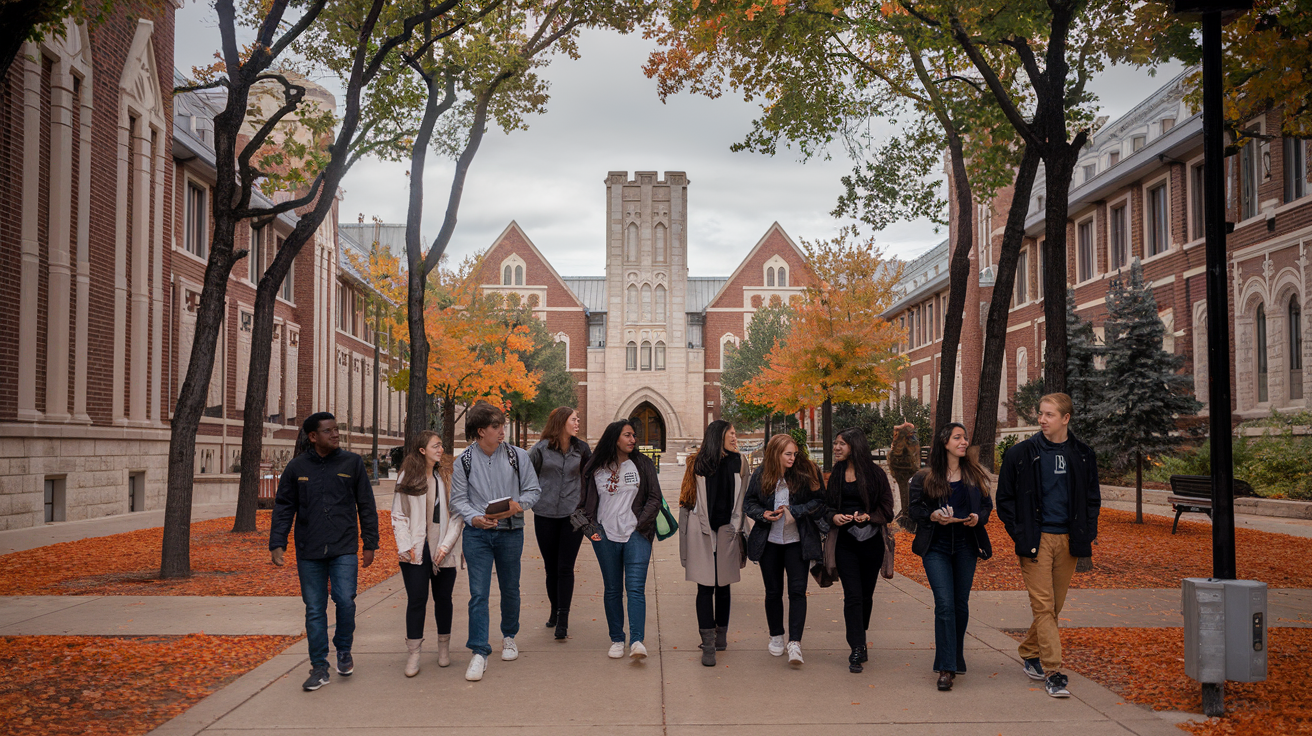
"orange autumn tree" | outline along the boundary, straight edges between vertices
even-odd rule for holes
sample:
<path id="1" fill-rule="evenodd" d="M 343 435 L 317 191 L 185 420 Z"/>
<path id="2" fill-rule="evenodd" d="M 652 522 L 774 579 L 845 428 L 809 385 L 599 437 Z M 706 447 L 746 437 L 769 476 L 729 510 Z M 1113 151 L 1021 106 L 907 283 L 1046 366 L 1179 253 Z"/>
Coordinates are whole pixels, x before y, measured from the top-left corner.
<path id="1" fill-rule="evenodd" d="M 887 398 L 905 361 L 897 349 L 905 333 L 881 316 L 895 301 L 895 286 L 901 275 L 901 263 L 885 259 L 872 240 L 860 241 L 854 228 L 845 228 L 834 240 L 801 243 L 817 283 L 807 288 L 803 299 L 794 302 L 795 313 L 786 342 L 776 344 L 767 357 L 767 366 L 758 376 L 743 385 L 741 395 L 748 400 L 789 414 L 805 407 L 823 406 L 826 418 L 824 443 L 826 470 L 831 464 L 832 423 L 829 419 L 834 402 L 866 404 Z"/>
<path id="2" fill-rule="evenodd" d="M 541 374 L 527 369 L 520 356 L 532 350 L 534 343 L 529 327 L 515 323 L 511 308 L 500 294 L 484 294 L 471 274 L 479 256 L 468 258 L 458 270 L 439 269 L 428 286 L 435 293 L 425 300 L 425 332 L 433 354 L 441 358 L 428 364 L 428 392 L 441 402 L 443 444 L 449 450 L 454 447 L 454 424 L 464 413 L 455 411 L 458 405 L 466 408 L 481 399 L 502 406 L 512 392 L 530 401 L 536 396 Z"/>

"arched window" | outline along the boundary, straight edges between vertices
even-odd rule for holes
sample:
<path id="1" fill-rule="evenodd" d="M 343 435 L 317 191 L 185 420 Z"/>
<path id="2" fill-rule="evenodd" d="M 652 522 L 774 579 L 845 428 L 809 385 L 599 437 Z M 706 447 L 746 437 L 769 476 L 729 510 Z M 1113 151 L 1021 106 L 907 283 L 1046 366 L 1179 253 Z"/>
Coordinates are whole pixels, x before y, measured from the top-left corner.
<path id="1" fill-rule="evenodd" d="M 666 344 L 662 341 L 658 341 L 655 345 L 655 370 L 662 371 L 666 369 Z"/>
<path id="2" fill-rule="evenodd" d="M 1288 310 L 1290 370 L 1290 385 L 1289 399 L 1294 400 L 1299 400 L 1303 398 L 1302 350 L 1301 306 L 1296 295 L 1290 298 Z"/>
<path id="3" fill-rule="evenodd" d="M 632 223 L 627 227 L 625 242 L 625 260 L 628 262 L 638 262 L 638 257 L 639 247 L 638 243 L 639 239 L 639 231 L 636 223 Z"/>
<path id="4" fill-rule="evenodd" d="M 1267 331 L 1267 323 L 1264 306 L 1259 304 L 1256 313 L 1256 338 L 1257 360 L 1257 402 L 1265 402 L 1269 400 L 1268 387 Z"/>
<path id="5" fill-rule="evenodd" d="M 515 266 L 515 285 L 523 285 L 524 281 L 523 279 L 524 275 L 523 268 L 522 266 Z"/>
<path id="6" fill-rule="evenodd" d="M 664 323 L 667 319 L 667 291 L 663 285 L 658 285 L 655 290 L 655 311 L 656 321 Z"/>
<path id="7" fill-rule="evenodd" d="M 777 285 L 780 287 L 787 287 L 788 285 L 786 269 L 782 267 L 780 267 L 777 272 Z"/>
<path id="8" fill-rule="evenodd" d="M 650 342 L 644 341 L 641 346 L 640 361 L 640 369 L 644 371 L 650 371 L 652 368 L 652 347 Z"/>
<path id="9" fill-rule="evenodd" d="M 648 322 L 652 321 L 652 290 L 650 285 L 643 284 L 641 292 L 641 321 Z"/>
<path id="10" fill-rule="evenodd" d="M 627 343 L 626 350 L 626 370 L 630 371 L 637 370 L 638 350 L 636 343 L 632 341 Z"/>
<path id="11" fill-rule="evenodd" d="M 626 290 L 626 302 L 627 318 L 629 322 L 635 322 L 639 320 L 638 305 L 638 289 L 636 285 L 629 285 Z"/>
<path id="12" fill-rule="evenodd" d="M 665 263 L 667 259 L 666 227 L 662 224 L 657 224 L 653 232 L 654 248 L 654 261 L 657 263 Z"/>
<path id="13" fill-rule="evenodd" d="M 775 269 L 772 267 L 767 269 L 766 274 L 766 285 L 769 287 L 775 287 Z"/>
<path id="14" fill-rule="evenodd" d="M 512 285 L 512 268 L 510 265 L 506 265 L 504 269 L 503 276 L 503 285 Z"/>

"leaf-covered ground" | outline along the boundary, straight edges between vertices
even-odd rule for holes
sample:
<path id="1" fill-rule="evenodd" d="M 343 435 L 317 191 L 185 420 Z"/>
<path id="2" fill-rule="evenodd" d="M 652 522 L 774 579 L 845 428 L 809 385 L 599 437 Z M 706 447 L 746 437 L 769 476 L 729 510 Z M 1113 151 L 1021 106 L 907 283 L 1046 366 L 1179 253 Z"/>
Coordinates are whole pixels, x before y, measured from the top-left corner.
<path id="1" fill-rule="evenodd" d="M 0 662 L 5 663 L 5 675 L 0 680 L 0 713 L 4 714 L 3 732 L 35 734 L 144 734 L 185 711 L 194 704 L 282 651 L 300 637 L 286 636 L 211 636 L 199 634 L 183 636 L 125 637 L 55 636 L 0 637 Z"/>
<path id="2" fill-rule="evenodd" d="M 1206 523 L 1181 521 L 1177 534 L 1171 535 L 1171 518 L 1145 514 L 1143 524 L 1134 524 L 1134 513 L 1104 508 L 1099 517 L 1099 533 L 1093 556 L 1094 571 L 1075 574 L 1071 587 L 1089 589 L 1178 588 L 1183 577 L 1209 577 L 1212 571 L 1211 526 Z M 1312 567 L 1305 563 L 1312 555 L 1312 539 L 1239 528 L 1236 529 L 1236 562 L 1240 577 L 1265 581 L 1271 588 L 1312 588 Z M 974 584 L 975 590 L 1025 590 L 1014 551 L 1014 545 L 995 515 L 987 526 L 994 553 L 992 559 L 978 563 Z M 895 566 L 899 573 L 927 585 L 921 558 L 911 553 L 912 535 L 899 531 Z"/>
<path id="3" fill-rule="evenodd" d="M 1312 732 L 1312 680 L 1307 677 L 1312 664 L 1312 628 L 1274 628 L 1269 630 L 1268 680 L 1257 683 L 1226 683 L 1225 694 L 1227 716 L 1203 720 L 1200 686 L 1184 674 L 1183 630 L 1179 628 L 1083 628 L 1062 630 L 1063 657 L 1068 667 L 1117 693 L 1127 701 L 1162 710 L 1173 710 L 1199 714 L 1199 720 L 1179 726 L 1198 736 L 1280 736 Z M 1020 639 L 1024 632 L 1012 634 Z"/>
<path id="4" fill-rule="evenodd" d="M 179 595 L 300 596 L 293 545 L 288 548 L 284 567 L 275 567 L 270 561 L 268 546 L 271 511 L 259 511 L 256 533 L 231 533 L 233 516 L 192 523 L 190 554 L 192 577 L 186 580 L 164 581 L 158 578 L 163 527 L 55 544 L 0 556 L 0 595 Z M 398 564 L 389 511 L 379 510 L 380 546 L 373 565 L 359 570 L 358 588 L 361 592 L 397 573 Z"/>

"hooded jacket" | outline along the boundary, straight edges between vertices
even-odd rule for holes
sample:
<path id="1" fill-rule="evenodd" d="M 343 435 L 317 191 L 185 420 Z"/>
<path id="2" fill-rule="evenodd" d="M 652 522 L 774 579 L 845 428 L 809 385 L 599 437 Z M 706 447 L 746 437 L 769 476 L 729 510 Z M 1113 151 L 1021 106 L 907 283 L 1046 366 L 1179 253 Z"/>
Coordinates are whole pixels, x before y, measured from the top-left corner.
<path id="1" fill-rule="evenodd" d="M 1005 455 L 999 474 L 996 498 L 996 513 L 1014 542 L 1017 555 L 1036 559 L 1042 534 L 1043 510 L 1043 491 L 1040 465 L 1041 453 L 1038 439 L 1041 432 L 1012 446 Z M 1093 450 L 1070 433 L 1071 450 L 1068 456 L 1069 490 L 1069 546 L 1071 555 L 1078 558 L 1092 556 L 1092 543 L 1097 537 L 1097 523 L 1101 505 L 1100 489 L 1096 456 Z"/>

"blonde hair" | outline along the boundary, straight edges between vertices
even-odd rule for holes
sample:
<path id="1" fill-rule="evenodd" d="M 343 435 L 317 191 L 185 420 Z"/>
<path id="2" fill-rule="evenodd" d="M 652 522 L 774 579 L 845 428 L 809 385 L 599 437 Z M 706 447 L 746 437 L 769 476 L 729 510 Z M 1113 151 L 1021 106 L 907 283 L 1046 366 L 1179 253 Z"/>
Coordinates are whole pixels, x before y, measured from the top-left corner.
<path id="1" fill-rule="evenodd" d="M 1071 398 L 1068 394 L 1059 392 L 1044 395 L 1038 402 L 1040 406 L 1044 403 L 1051 403 L 1061 415 L 1073 416 L 1073 403 Z"/>

